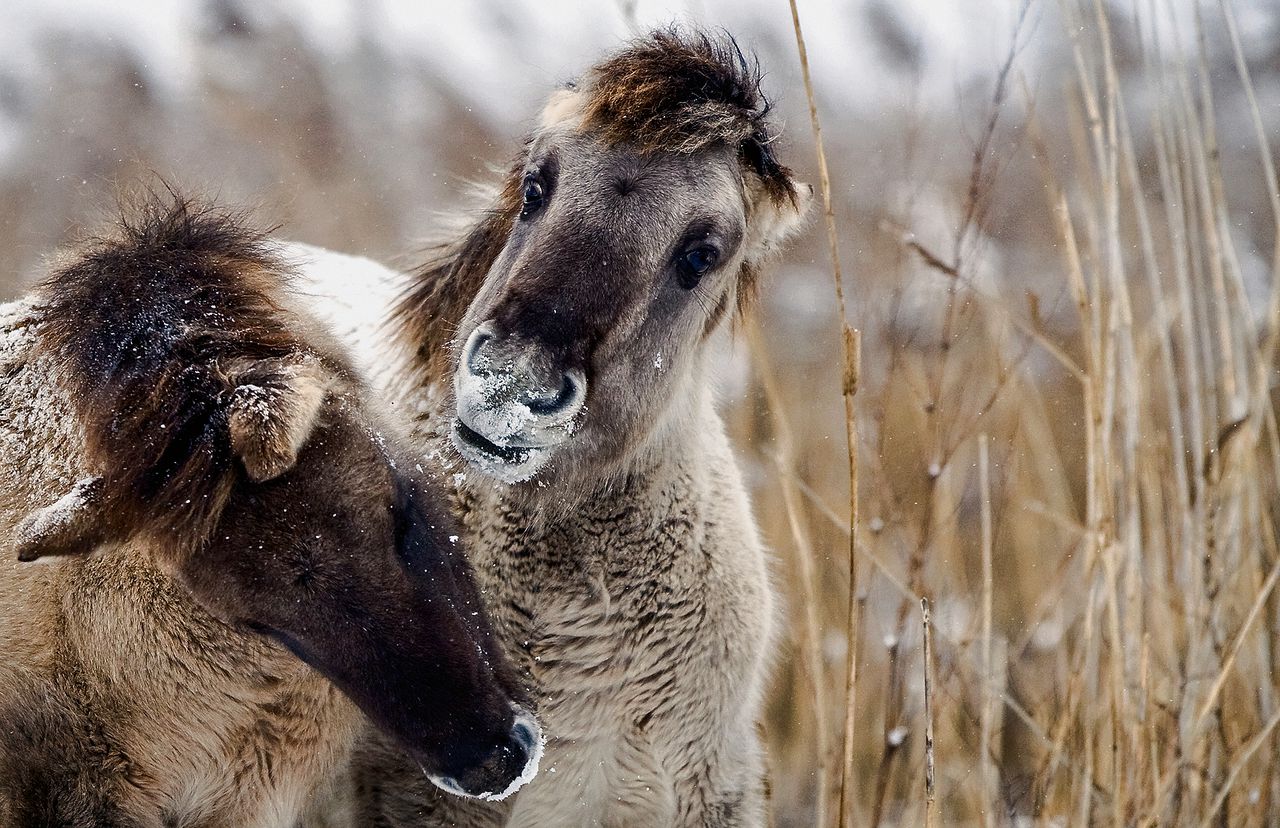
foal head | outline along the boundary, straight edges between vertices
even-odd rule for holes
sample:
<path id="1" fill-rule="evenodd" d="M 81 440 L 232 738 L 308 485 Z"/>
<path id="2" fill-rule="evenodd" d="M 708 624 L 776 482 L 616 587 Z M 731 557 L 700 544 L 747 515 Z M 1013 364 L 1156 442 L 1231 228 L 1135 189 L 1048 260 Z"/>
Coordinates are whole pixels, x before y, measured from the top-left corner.
<path id="1" fill-rule="evenodd" d="M 344 359 L 313 323 L 290 308 L 286 273 L 264 240 L 223 215 L 181 204 L 149 204 L 138 219 L 93 246 L 53 275 L 39 292 L 45 321 L 38 347 L 50 356 L 84 427 L 88 463 L 99 471 L 57 503 L 31 516 L 19 529 L 19 556 L 26 560 L 127 543 L 143 546 L 213 617 L 246 632 L 272 638 L 333 682 L 377 725 L 404 744 L 441 786 L 459 794 L 503 796 L 534 771 L 541 738 L 493 636 L 450 522 L 444 497 L 397 448 Z"/>
<path id="2" fill-rule="evenodd" d="M 492 210 L 468 235 L 427 267 L 399 310 L 411 338 L 420 346 L 434 335 L 426 330 L 428 307 L 440 305 L 443 279 L 471 300 L 460 325 L 453 383 L 457 408 L 453 442 L 473 465 L 501 480 L 581 483 L 582 479 L 620 470 L 638 448 L 666 430 L 687 427 L 705 340 L 750 295 L 759 265 L 799 224 L 810 193 L 776 160 L 758 68 L 730 40 L 660 31 L 594 66 L 581 85 L 558 91 L 550 100 Z"/>

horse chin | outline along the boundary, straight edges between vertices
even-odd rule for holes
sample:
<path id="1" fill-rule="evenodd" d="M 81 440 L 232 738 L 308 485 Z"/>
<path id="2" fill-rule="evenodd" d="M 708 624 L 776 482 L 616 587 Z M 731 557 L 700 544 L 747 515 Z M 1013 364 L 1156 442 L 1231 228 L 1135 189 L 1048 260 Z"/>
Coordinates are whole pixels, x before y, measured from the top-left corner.
<path id="1" fill-rule="evenodd" d="M 472 468 L 486 476 L 507 484 L 516 484 L 528 481 L 547 465 L 556 446 L 542 446 L 500 445 L 493 442 L 461 421 L 456 419 L 452 433 L 452 441 L 455 447 Z"/>

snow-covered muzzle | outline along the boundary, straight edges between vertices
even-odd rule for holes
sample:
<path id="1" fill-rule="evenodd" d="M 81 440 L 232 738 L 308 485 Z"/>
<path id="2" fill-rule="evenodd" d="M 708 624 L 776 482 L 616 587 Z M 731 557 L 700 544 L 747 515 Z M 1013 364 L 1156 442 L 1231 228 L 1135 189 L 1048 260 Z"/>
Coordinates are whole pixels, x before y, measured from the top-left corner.
<path id="1" fill-rule="evenodd" d="M 571 438 L 583 412 L 587 389 L 585 373 L 579 368 L 563 369 L 539 345 L 516 337 L 502 336 L 491 321 L 477 326 L 465 343 L 455 376 L 456 416 L 452 440 L 465 459 L 481 472 L 509 484 L 528 480 L 547 464 L 556 449 Z"/>

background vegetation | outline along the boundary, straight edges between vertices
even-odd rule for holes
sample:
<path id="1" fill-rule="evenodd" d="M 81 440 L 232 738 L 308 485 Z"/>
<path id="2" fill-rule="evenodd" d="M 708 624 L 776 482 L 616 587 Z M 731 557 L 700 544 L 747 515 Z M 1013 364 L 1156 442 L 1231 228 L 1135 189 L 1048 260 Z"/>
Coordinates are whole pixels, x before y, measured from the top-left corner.
<path id="1" fill-rule="evenodd" d="M 766 723 L 778 825 L 838 819 L 843 721 L 851 689 L 856 695 L 847 804 L 854 824 L 1280 825 L 1278 520 L 1280 449 L 1275 417 L 1276 349 L 1280 334 L 1280 197 L 1272 153 L 1280 140 L 1280 11 L 1267 1 L 1079 0 L 937 4 L 868 0 L 835 6 L 800 1 L 830 168 L 831 192 L 851 323 L 862 331 L 861 377 L 856 399 L 860 509 L 854 602 L 856 685 L 848 686 L 849 524 L 840 338 L 822 220 L 774 272 L 756 312 L 723 347 L 726 410 L 787 597 L 786 624 Z M 19 3 L 0 58 L 0 296 L 15 296 L 49 252 L 111 208 L 116 190 L 151 173 L 257 208 L 287 236 L 405 263 L 439 210 L 464 205 L 465 181 L 506 160 L 545 90 L 638 27 L 673 17 L 670 9 L 623 2 L 593 28 L 570 3 L 438 13 L 410 4 L 244 4 L 223 0 L 164 3 L 140 16 L 96 4 Z M 697 20 L 727 27 L 761 55 L 787 128 L 787 155 L 804 178 L 819 180 L 787 3 L 756 1 L 684 10 Z M 927 663 L 921 598 L 931 606 Z"/>

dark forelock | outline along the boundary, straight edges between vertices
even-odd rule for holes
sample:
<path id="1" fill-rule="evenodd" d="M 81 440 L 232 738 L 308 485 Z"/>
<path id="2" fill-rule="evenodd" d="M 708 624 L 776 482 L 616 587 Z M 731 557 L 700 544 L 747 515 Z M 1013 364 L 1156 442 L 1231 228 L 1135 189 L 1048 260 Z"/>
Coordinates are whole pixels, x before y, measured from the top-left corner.
<path id="1" fill-rule="evenodd" d="M 769 195 L 776 201 L 793 200 L 794 192 L 789 171 L 777 161 L 772 148 L 774 137 L 769 121 L 770 103 L 761 91 L 761 73 L 757 59 L 746 55 L 731 36 L 671 29 L 655 31 L 594 66 L 587 75 L 585 129 L 598 130 L 609 143 L 629 143 L 644 151 L 691 153 L 717 146 L 736 147 L 743 165 L 760 177 Z"/>

